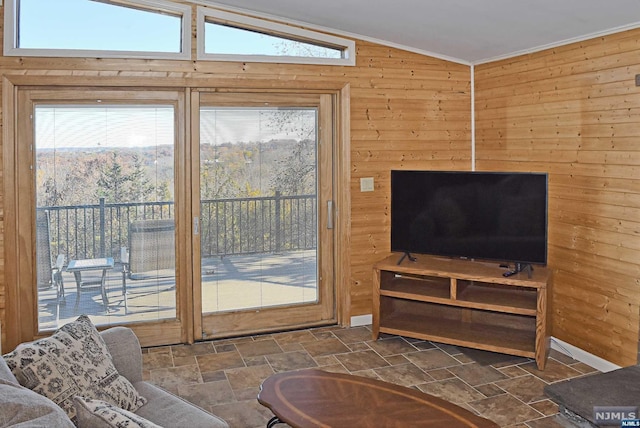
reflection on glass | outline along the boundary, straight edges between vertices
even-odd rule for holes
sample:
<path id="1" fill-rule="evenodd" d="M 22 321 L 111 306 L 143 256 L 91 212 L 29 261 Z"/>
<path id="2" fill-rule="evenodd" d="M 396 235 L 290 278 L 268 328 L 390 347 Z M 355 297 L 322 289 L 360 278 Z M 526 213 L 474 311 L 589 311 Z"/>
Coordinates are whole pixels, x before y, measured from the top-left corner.
<path id="1" fill-rule="evenodd" d="M 343 49 L 324 46 L 308 42 L 296 40 L 282 36 L 268 34 L 263 32 L 210 22 L 205 22 L 205 53 L 212 54 L 251 55 L 286 56 L 308 58 L 330 58 L 339 59 L 343 57 Z"/>
<path id="2" fill-rule="evenodd" d="M 316 131 L 317 109 L 237 108 L 221 108 L 203 107 L 200 113 L 201 121 L 200 146 L 202 290 L 203 313 L 317 302 L 317 216 Z"/>
<path id="3" fill-rule="evenodd" d="M 39 105 L 35 109 L 36 185 L 36 239 L 39 330 L 54 329 L 81 314 L 88 314 L 97 325 L 176 318 L 175 273 L 174 173 L 174 110 L 172 106 L 89 106 Z"/>

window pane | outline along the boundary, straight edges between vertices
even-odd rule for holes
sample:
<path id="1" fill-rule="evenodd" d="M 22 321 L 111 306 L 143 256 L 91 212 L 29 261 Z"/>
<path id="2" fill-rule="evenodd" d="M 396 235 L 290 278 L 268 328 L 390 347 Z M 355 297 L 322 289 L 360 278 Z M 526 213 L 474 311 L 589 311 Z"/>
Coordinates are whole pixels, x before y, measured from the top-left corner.
<path id="1" fill-rule="evenodd" d="M 39 318 L 39 330 L 54 329 L 81 314 L 90 315 L 94 323 L 100 325 L 176 318 L 175 275 L 174 172 L 174 107 L 143 105 L 137 106 L 102 105 L 98 106 L 40 105 L 35 108 L 36 184 L 36 242 Z"/>
<path id="2" fill-rule="evenodd" d="M 19 0 L 18 33 L 18 48 L 123 51 L 133 51 L 175 53 L 181 52 L 181 33 L 182 17 L 152 11 L 148 11 L 96 1 L 82 0 Z"/>
<path id="3" fill-rule="evenodd" d="M 307 108 L 202 107 L 200 113 L 200 193 L 201 197 L 200 222 L 202 269 L 202 314 L 318 302 L 317 245 L 317 109 Z"/>
<path id="4" fill-rule="evenodd" d="M 284 56 L 321 58 L 342 58 L 342 49 L 328 47 L 269 34 L 210 22 L 205 22 L 205 53 L 212 54 L 251 55 Z"/>

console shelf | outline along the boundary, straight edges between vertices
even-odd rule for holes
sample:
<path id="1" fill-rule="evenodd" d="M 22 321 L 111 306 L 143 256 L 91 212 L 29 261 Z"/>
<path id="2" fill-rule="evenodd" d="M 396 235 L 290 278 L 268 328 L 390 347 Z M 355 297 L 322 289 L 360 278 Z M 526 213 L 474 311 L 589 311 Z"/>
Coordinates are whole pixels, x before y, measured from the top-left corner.
<path id="1" fill-rule="evenodd" d="M 548 278 L 548 270 L 537 266 L 530 279 L 526 273 L 520 273 L 507 278 L 501 274 L 505 271 L 496 264 L 420 255 L 414 263 L 406 259 L 398 266 L 401 255 L 395 254 L 374 265 L 373 338 L 377 339 L 380 333 L 386 333 L 526 357 L 534 358 L 539 369 L 544 369 L 549 348 L 549 338 L 546 319 L 546 298 Z"/>

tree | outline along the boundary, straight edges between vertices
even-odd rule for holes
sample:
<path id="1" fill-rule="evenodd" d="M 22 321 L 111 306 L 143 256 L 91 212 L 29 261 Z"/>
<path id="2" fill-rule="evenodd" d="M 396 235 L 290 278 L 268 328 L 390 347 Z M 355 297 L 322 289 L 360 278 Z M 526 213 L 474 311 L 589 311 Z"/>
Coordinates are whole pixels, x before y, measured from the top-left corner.
<path id="1" fill-rule="evenodd" d="M 164 180 L 165 181 L 160 182 L 156 189 L 156 200 L 159 201 L 168 201 L 172 200 L 172 196 L 170 187 L 168 181 Z"/>
<path id="2" fill-rule="evenodd" d="M 341 52 L 336 49 L 328 48 L 323 46 L 291 40 L 282 39 L 274 44 L 274 46 L 280 55 L 301 57 L 324 58 L 330 58 L 341 57 Z"/>
<path id="3" fill-rule="evenodd" d="M 267 118 L 267 126 L 286 134 L 293 139 L 291 148 L 286 155 L 275 161 L 274 174 L 271 179 L 271 183 L 274 190 L 286 195 L 314 194 L 316 190 L 316 135 L 315 112 L 311 110 L 299 109 L 286 109 L 266 112 Z"/>
<path id="4" fill-rule="evenodd" d="M 63 194 L 57 186 L 56 181 L 53 177 L 47 177 L 39 188 L 37 206 L 57 206 L 62 204 L 63 198 Z"/>
<path id="5" fill-rule="evenodd" d="M 272 180 L 274 189 L 285 195 L 293 195 L 314 194 L 316 190 L 315 187 L 315 142 L 310 140 L 302 140 L 295 143 L 288 155 L 276 161 L 276 174 Z"/>
<path id="6" fill-rule="evenodd" d="M 110 161 L 106 161 L 99 169 L 100 176 L 97 182 L 99 187 L 96 191 L 96 196 L 99 198 L 103 198 L 108 202 L 120 202 L 124 200 L 125 186 L 127 179 L 124 175 L 123 168 L 121 164 L 118 161 L 116 152 L 112 152 L 112 156 Z"/>
<path id="7" fill-rule="evenodd" d="M 95 195 L 99 198 L 104 198 L 106 202 L 146 201 L 153 194 L 154 190 L 144 170 L 142 163 L 137 155 L 132 155 L 133 165 L 127 169 L 120 163 L 117 152 L 111 152 L 111 158 L 99 167 L 99 177 L 97 182 L 98 188 Z"/>
<path id="8" fill-rule="evenodd" d="M 38 206 L 80 205 L 85 204 L 94 197 L 96 182 L 98 178 L 98 168 L 101 163 L 99 159 L 80 159 L 74 156 L 70 157 L 56 154 L 47 155 L 38 153 L 37 194 Z"/>
<path id="9" fill-rule="evenodd" d="M 201 199 L 217 199 L 236 196 L 237 190 L 235 185 L 233 185 L 233 179 L 227 165 L 217 158 L 212 160 L 206 160 L 202 163 L 200 172 L 201 184 Z"/>
<path id="10" fill-rule="evenodd" d="M 129 175 L 129 181 L 128 185 L 129 193 L 128 197 L 129 197 L 131 201 L 148 201 L 153 194 L 154 196 L 154 188 L 144 169 L 143 165 L 138 155 L 133 155 L 133 170 Z"/>

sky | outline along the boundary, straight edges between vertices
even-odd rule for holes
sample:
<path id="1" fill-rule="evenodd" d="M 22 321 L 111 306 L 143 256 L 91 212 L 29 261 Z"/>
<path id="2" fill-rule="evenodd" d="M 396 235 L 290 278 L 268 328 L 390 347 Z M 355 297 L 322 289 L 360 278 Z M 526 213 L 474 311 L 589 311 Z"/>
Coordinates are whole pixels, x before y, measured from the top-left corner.
<path id="1" fill-rule="evenodd" d="M 174 16 L 107 4 L 99 1 L 83 0 L 20 0 L 19 31 L 19 47 L 24 48 L 108 50 L 119 51 L 140 51 L 178 53 L 181 51 L 181 18 Z M 206 24 L 205 29 L 205 49 L 207 53 L 280 55 L 293 53 L 306 56 L 328 56 L 340 59 L 341 51 L 325 49 L 303 43 L 287 41 L 280 38 L 218 25 Z"/>
<path id="2" fill-rule="evenodd" d="M 142 147 L 166 145 L 174 145 L 174 110 L 172 106 L 155 106 L 133 107 L 111 106 L 37 106 L 35 115 L 36 143 L 37 149 L 66 148 L 73 148 L 77 149 L 103 147 Z"/>
<path id="3" fill-rule="evenodd" d="M 174 111 L 172 106 L 124 106 L 118 105 L 82 106 L 40 105 L 35 107 L 36 149 L 69 149 L 125 147 L 129 148 L 168 145 L 174 145 Z M 212 108 L 202 107 L 201 112 L 201 144 L 218 144 L 242 142 L 265 142 L 275 139 L 299 139 L 299 136 L 282 129 L 281 122 L 273 119 L 280 113 L 275 109 L 234 107 Z M 294 117 L 298 122 L 293 128 L 314 129 L 316 118 L 315 109 L 302 109 Z"/>
<path id="4" fill-rule="evenodd" d="M 20 31 L 19 46 L 25 48 L 60 48 L 64 46 L 69 49 L 136 50 L 162 52 L 180 52 L 180 18 L 156 13 L 151 13 L 130 8 L 118 7 L 96 1 L 80 0 L 20 0 L 20 17 L 19 21 Z"/>
<path id="5" fill-rule="evenodd" d="M 180 52 L 181 23 L 178 17 L 107 4 L 101 1 L 81 0 L 20 0 L 19 46 L 23 48 L 58 49 L 90 49 L 165 52 Z M 174 143 L 173 108 L 169 106 L 130 107 L 99 105 L 88 107 L 39 105 L 36 111 L 36 144 L 38 148 L 137 147 L 170 144 Z M 203 123 L 201 137 L 203 143 L 218 144 L 241 141 L 265 141 L 291 137 L 265 122 L 267 109 L 228 108 L 202 112 Z M 283 47 L 281 39 L 218 25 L 207 25 L 206 44 L 218 49 L 218 53 L 250 53 L 246 47 L 258 48 L 263 54 L 276 54 L 284 49 L 298 49 Z M 315 111 L 304 116 L 305 127 L 315 127 Z"/>

